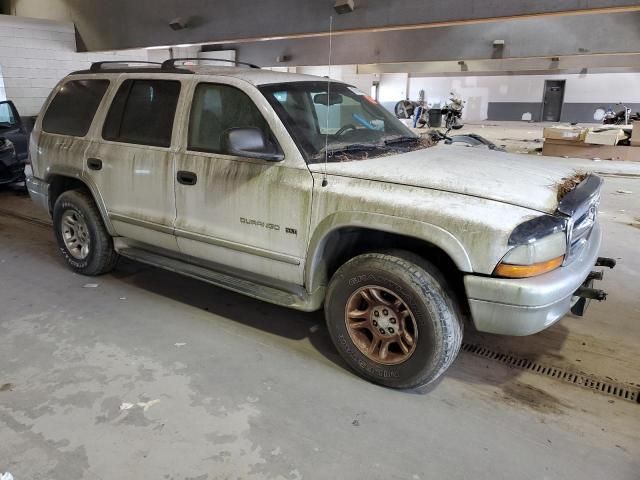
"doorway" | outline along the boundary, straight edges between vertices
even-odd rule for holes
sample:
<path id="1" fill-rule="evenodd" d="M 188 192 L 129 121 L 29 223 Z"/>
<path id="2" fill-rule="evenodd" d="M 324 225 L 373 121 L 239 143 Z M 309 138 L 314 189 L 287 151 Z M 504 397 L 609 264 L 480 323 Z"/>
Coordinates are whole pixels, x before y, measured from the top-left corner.
<path id="1" fill-rule="evenodd" d="M 566 80 L 545 80 L 544 89 L 541 121 L 556 122 L 560 121 L 562 110 Z"/>

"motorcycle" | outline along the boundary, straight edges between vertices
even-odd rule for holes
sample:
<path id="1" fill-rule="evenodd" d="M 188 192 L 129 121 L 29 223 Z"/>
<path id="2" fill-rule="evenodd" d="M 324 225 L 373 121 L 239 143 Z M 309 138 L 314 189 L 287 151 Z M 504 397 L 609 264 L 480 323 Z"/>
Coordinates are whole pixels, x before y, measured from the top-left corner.
<path id="1" fill-rule="evenodd" d="M 414 118 L 413 128 L 434 127 L 438 127 L 441 125 L 431 125 L 429 118 L 430 109 L 425 107 L 424 94 L 421 90 L 421 97 L 419 102 L 414 102 L 407 100 L 400 101 L 396 104 L 394 109 L 397 118 L 404 119 Z M 458 96 L 453 92 L 450 92 L 449 102 L 441 109 L 441 113 L 444 120 L 444 126 L 447 130 L 454 129 L 459 129 L 463 127 L 461 119 L 465 101 Z"/>
<path id="2" fill-rule="evenodd" d="M 464 106 L 464 101 L 458 96 L 453 92 L 451 92 L 450 103 L 444 106 L 442 113 L 445 120 L 445 129 L 457 129 L 462 128 L 463 124 L 461 122 L 462 113 Z"/>
<path id="3" fill-rule="evenodd" d="M 624 108 L 616 112 L 612 108 L 608 108 L 602 120 L 603 124 L 616 125 L 629 125 L 631 121 L 636 121 L 640 120 L 640 112 L 632 113 L 631 108 L 621 103 L 615 105 L 620 105 Z"/>

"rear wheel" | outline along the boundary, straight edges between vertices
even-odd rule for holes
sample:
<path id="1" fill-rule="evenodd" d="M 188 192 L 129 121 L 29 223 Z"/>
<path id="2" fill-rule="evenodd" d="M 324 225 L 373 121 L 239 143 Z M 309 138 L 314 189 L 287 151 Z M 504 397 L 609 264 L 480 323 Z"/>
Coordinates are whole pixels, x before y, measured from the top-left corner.
<path id="1" fill-rule="evenodd" d="M 433 382 L 450 366 L 458 353 L 462 338 L 462 322 L 456 305 L 440 272 L 427 261 L 417 261 L 412 254 L 399 252 L 391 254 L 373 253 L 355 257 L 340 268 L 330 282 L 325 305 L 325 314 L 330 334 L 341 355 L 358 374 L 371 381 L 393 388 L 412 388 Z"/>
<path id="2" fill-rule="evenodd" d="M 93 199 L 87 193 L 77 190 L 63 192 L 57 200 L 54 207 L 53 216 L 54 229 L 59 249 L 69 265 L 74 271 L 86 275 L 99 275 L 110 272 L 114 268 L 118 258 L 113 246 L 113 240 L 106 230 L 99 211 Z"/>

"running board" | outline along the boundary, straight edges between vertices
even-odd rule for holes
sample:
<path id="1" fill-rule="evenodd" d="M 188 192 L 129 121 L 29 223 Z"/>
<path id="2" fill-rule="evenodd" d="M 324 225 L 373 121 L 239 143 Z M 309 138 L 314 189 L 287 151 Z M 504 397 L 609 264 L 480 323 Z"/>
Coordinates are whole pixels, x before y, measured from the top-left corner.
<path id="1" fill-rule="evenodd" d="M 132 260 L 168 270 L 203 281 L 254 298 L 278 305 L 304 311 L 314 311 L 321 307 L 323 292 L 319 291 L 314 295 L 310 295 L 302 288 L 297 292 L 289 292 L 233 276 L 180 260 L 153 253 L 139 248 L 129 247 L 118 249 L 119 254 Z"/>

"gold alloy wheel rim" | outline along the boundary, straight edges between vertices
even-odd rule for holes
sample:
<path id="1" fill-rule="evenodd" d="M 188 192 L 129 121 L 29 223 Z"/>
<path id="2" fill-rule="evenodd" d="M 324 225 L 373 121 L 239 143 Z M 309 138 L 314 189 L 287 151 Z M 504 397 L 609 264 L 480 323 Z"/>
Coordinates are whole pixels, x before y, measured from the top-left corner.
<path id="1" fill-rule="evenodd" d="M 403 300 L 396 294 L 390 290 L 380 286 L 370 285 L 358 289 L 348 299 L 345 311 L 345 321 L 347 330 L 352 341 L 362 354 L 374 362 L 386 365 L 395 365 L 400 364 L 408 360 L 416 349 L 418 334 L 417 324 L 414 315 Z"/>

